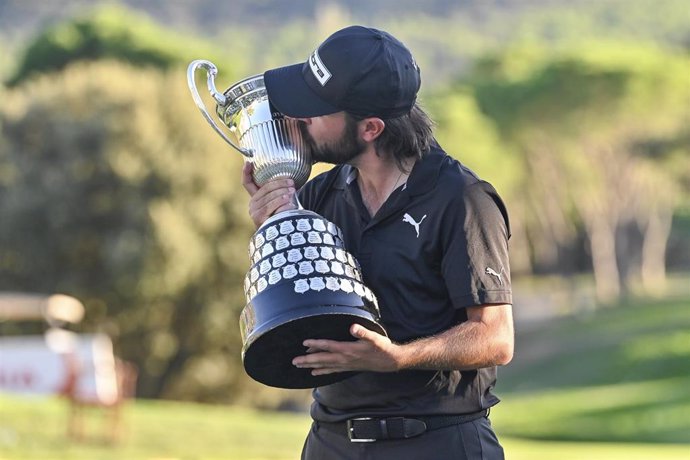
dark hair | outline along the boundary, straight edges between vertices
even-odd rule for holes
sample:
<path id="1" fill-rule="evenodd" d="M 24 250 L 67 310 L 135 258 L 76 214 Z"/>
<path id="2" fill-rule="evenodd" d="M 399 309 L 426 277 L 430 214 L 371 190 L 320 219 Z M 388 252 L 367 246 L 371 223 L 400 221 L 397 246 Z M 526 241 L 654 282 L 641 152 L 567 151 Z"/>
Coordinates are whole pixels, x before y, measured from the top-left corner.
<path id="1" fill-rule="evenodd" d="M 417 102 L 415 104 L 409 114 L 396 118 L 384 119 L 385 128 L 375 141 L 376 152 L 387 152 L 392 155 L 399 168 L 403 171 L 405 159 L 413 157 L 421 158 L 428 152 L 434 141 L 432 130 L 433 122 Z M 367 117 L 362 117 L 348 113 L 348 117 L 357 122 Z"/>

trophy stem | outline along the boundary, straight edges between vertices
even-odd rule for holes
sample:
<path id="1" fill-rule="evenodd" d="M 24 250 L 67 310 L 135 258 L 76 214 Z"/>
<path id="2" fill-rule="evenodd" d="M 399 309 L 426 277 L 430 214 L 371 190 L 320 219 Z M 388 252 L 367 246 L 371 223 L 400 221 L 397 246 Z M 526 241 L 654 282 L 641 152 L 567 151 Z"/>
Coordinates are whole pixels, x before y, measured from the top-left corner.
<path id="1" fill-rule="evenodd" d="M 295 193 L 292 198 L 292 202 L 296 205 L 298 210 L 304 210 L 304 208 L 299 200 L 297 193 Z"/>

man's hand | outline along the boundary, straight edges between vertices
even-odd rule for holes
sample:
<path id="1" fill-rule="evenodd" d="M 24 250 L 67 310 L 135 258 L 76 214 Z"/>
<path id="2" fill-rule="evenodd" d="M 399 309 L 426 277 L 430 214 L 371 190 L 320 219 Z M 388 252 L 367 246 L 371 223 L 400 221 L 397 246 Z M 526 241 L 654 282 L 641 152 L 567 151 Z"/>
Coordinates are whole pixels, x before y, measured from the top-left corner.
<path id="1" fill-rule="evenodd" d="M 505 365 L 512 359 L 514 342 L 512 306 L 508 304 L 487 304 L 481 306 L 467 307 L 468 320 L 435 335 L 418 339 L 402 344 L 393 343 L 388 337 L 369 330 L 358 324 L 351 325 L 350 333 L 359 340 L 352 342 L 345 342 L 309 339 L 304 341 L 304 346 L 308 347 L 306 355 L 294 358 L 292 364 L 299 368 L 313 368 L 312 375 L 320 375 L 346 371 L 356 371 L 394 372 L 405 369 L 444 370 L 462 370 Z"/>
<path id="2" fill-rule="evenodd" d="M 252 177 L 253 164 L 248 162 L 244 164 L 242 172 L 242 183 L 245 189 L 250 194 L 249 214 L 257 229 L 267 219 L 272 215 L 276 213 L 291 209 L 296 209 L 297 207 L 293 199 L 296 191 L 294 186 L 294 182 L 290 179 L 276 179 L 268 182 L 260 187 L 255 183 Z"/>
<path id="3" fill-rule="evenodd" d="M 359 340 L 352 342 L 343 342 L 330 340 L 312 339 L 305 340 L 303 344 L 308 348 L 307 355 L 299 356 L 293 359 L 293 365 L 299 368 L 312 368 L 312 375 L 316 376 L 346 371 L 365 370 L 380 372 L 394 372 L 398 370 L 398 355 L 400 351 L 399 345 L 393 344 L 389 338 L 370 330 L 359 324 L 353 324 L 350 329 L 350 333 Z"/>

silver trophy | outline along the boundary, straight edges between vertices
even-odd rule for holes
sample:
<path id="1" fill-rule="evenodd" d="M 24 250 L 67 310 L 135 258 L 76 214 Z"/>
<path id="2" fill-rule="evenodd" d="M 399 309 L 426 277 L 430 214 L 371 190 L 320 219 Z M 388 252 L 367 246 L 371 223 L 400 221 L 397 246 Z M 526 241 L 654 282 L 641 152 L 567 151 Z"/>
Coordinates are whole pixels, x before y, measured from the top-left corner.
<path id="1" fill-rule="evenodd" d="M 313 377 L 309 369 L 299 369 L 292 365 L 292 358 L 307 353 L 302 341 L 309 338 L 325 338 L 335 340 L 354 340 L 349 331 L 351 324 L 356 323 L 383 334 L 377 301 L 371 290 L 365 286 L 359 264 L 345 249 L 342 232 L 338 227 L 318 214 L 303 209 L 281 212 L 271 217 L 256 231 L 249 243 L 250 268 L 245 277 L 244 290 L 247 303 L 240 316 L 240 326 L 243 343 L 242 357 L 245 370 L 254 379 L 267 385 L 284 388 L 308 388 L 330 384 L 351 376 L 351 371 Z M 292 178 L 298 189 L 308 180 L 311 170 L 311 153 L 301 134 L 297 120 L 286 117 L 271 107 L 262 75 L 247 78 L 233 85 L 221 94 L 215 87 L 216 66 L 207 60 L 195 60 L 188 66 L 187 79 L 194 101 L 204 117 L 219 135 L 253 164 L 253 180 L 260 186 L 275 178 Z M 196 86 L 195 75 L 198 68 L 206 69 L 208 91 L 216 103 L 216 115 L 227 129 L 223 130 L 209 114 Z"/>

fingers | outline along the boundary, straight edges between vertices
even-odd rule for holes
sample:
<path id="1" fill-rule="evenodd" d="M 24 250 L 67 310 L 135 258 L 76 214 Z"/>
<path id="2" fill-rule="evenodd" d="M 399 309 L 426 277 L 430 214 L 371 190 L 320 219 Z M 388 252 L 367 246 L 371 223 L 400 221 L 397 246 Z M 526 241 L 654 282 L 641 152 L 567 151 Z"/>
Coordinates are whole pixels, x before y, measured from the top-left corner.
<path id="1" fill-rule="evenodd" d="M 363 340 L 374 341 L 376 335 L 381 335 L 369 330 L 360 324 L 354 323 L 350 328 L 350 332 L 353 337 Z"/>
<path id="2" fill-rule="evenodd" d="M 324 363 L 341 362 L 345 354 L 353 352 L 352 346 L 356 343 L 352 342 L 340 342 L 329 340 L 322 340 L 310 339 L 303 342 L 307 348 L 306 355 L 295 357 L 292 362 L 296 367 L 323 367 Z"/>
<path id="3" fill-rule="evenodd" d="M 336 364 L 340 364 L 344 361 L 343 357 L 335 353 L 317 351 L 304 356 L 295 358 L 293 360 L 293 365 L 299 368 L 304 367 L 308 367 L 317 368 L 321 367 L 332 366 Z"/>
<path id="4" fill-rule="evenodd" d="M 306 354 L 294 358 L 291 363 L 298 368 L 312 369 L 312 375 L 320 375 L 338 372 L 361 370 L 366 370 L 378 372 L 395 372 L 401 368 L 401 346 L 392 343 L 388 337 L 378 333 L 358 324 L 353 324 L 350 328 L 350 333 L 359 340 L 351 341 L 339 341 L 324 339 L 307 339 L 302 343 L 306 348 Z"/>
<path id="5" fill-rule="evenodd" d="M 258 189 L 250 201 L 251 206 L 258 210 L 262 208 L 270 208 L 273 212 L 281 206 L 287 205 L 295 192 L 294 184 L 292 180 L 288 179 L 279 179 L 268 182 Z"/>
<path id="6" fill-rule="evenodd" d="M 340 353 L 363 352 L 372 348 L 369 343 L 361 341 L 339 341 L 327 339 L 308 339 L 303 342 L 304 347 L 318 351 L 326 351 L 334 353 Z"/>
<path id="7" fill-rule="evenodd" d="M 290 209 L 295 209 L 296 205 L 293 202 L 293 198 L 296 192 L 292 179 L 277 179 L 268 182 L 261 187 L 257 187 L 255 192 L 251 195 L 253 181 L 244 185 L 251 196 L 249 207 L 249 214 L 257 228 L 267 219 L 275 213 Z"/>
<path id="8" fill-rule="evenodd" d="M 295 195 L 291 195 L 293 196 L 290 196 L 287 203 L 279 208 L 274 212 L 274 214 L 288 210 L 296 209 L 298 208 L 293 199 L 291 198 Z"/>
<path id="9" fill-rule="evenodd" d="M 253 163 L 249 162 L 245 162 L 242 169 L 242 185 L 250 196 L 249 213 L 257 229 L 267 219 L 274 214 L 291 209 L 297 209 L 298 207 L 295 195 L 296 191 L 293 180 L 289 179 L 275 179 L 268 182 L 260 187 L 255 182 L 253 176 Z"/>
<path id="10" fill-rule="evenodd" d="M 245 188 L 251 197 L 259 190 L 259 188 L 254 181 L 252 176 L 253 168 L 253 163 L 249 162 L 245 162 L 243 166 L 242 173 L 242 183 Z"/>
<path id="11" fill-rule="evenodd" d="M 311 374 L 315 376 L 352 370 L 351 364 L 345 355 L 317 350 L 315 350 L 305 356 L 293 359 L 293 365 L 298 368 L 311 369 Z"/>
<path id="12" fill-rule="evenodd" d="M 356 338 L 361 341 L 339 341 L 324 339 L 307 339 L 302 343 L 307 349 L 307 354 L 314 354 L 318 352 L 325 352 L 342 354 L 353 353 L 360 353 L 371 349 L 371 344 L 375 344 L 380 338 L 385 337 L 378 333 L 370 330 L 359 324 L 355 323 L 350 328 L 350 333 Z"/>
<path id="13" fill-rule="evenodd" d="M 323 368 L 321 369 L 315 369 L 311 371 L 311 375 L 313 376 L 317 376 L 331 374 L 345 371 L 347 370 L 335 368 Z"/>
<path id="14" fill-rule="evenodd" d="M 353 364 L 358 361 L 360 356 L 367 351 L 367 347 L 364 343 L 350 342 L 342 342 L 330 340 L 312 339 L 303 341 L 304 346 L 307 347 L 306 354 L 293 359 L 292 364 L 299 368 L 309 368 L 322 371 L 329 368 L 331 373 L 353 369 Z"/>

